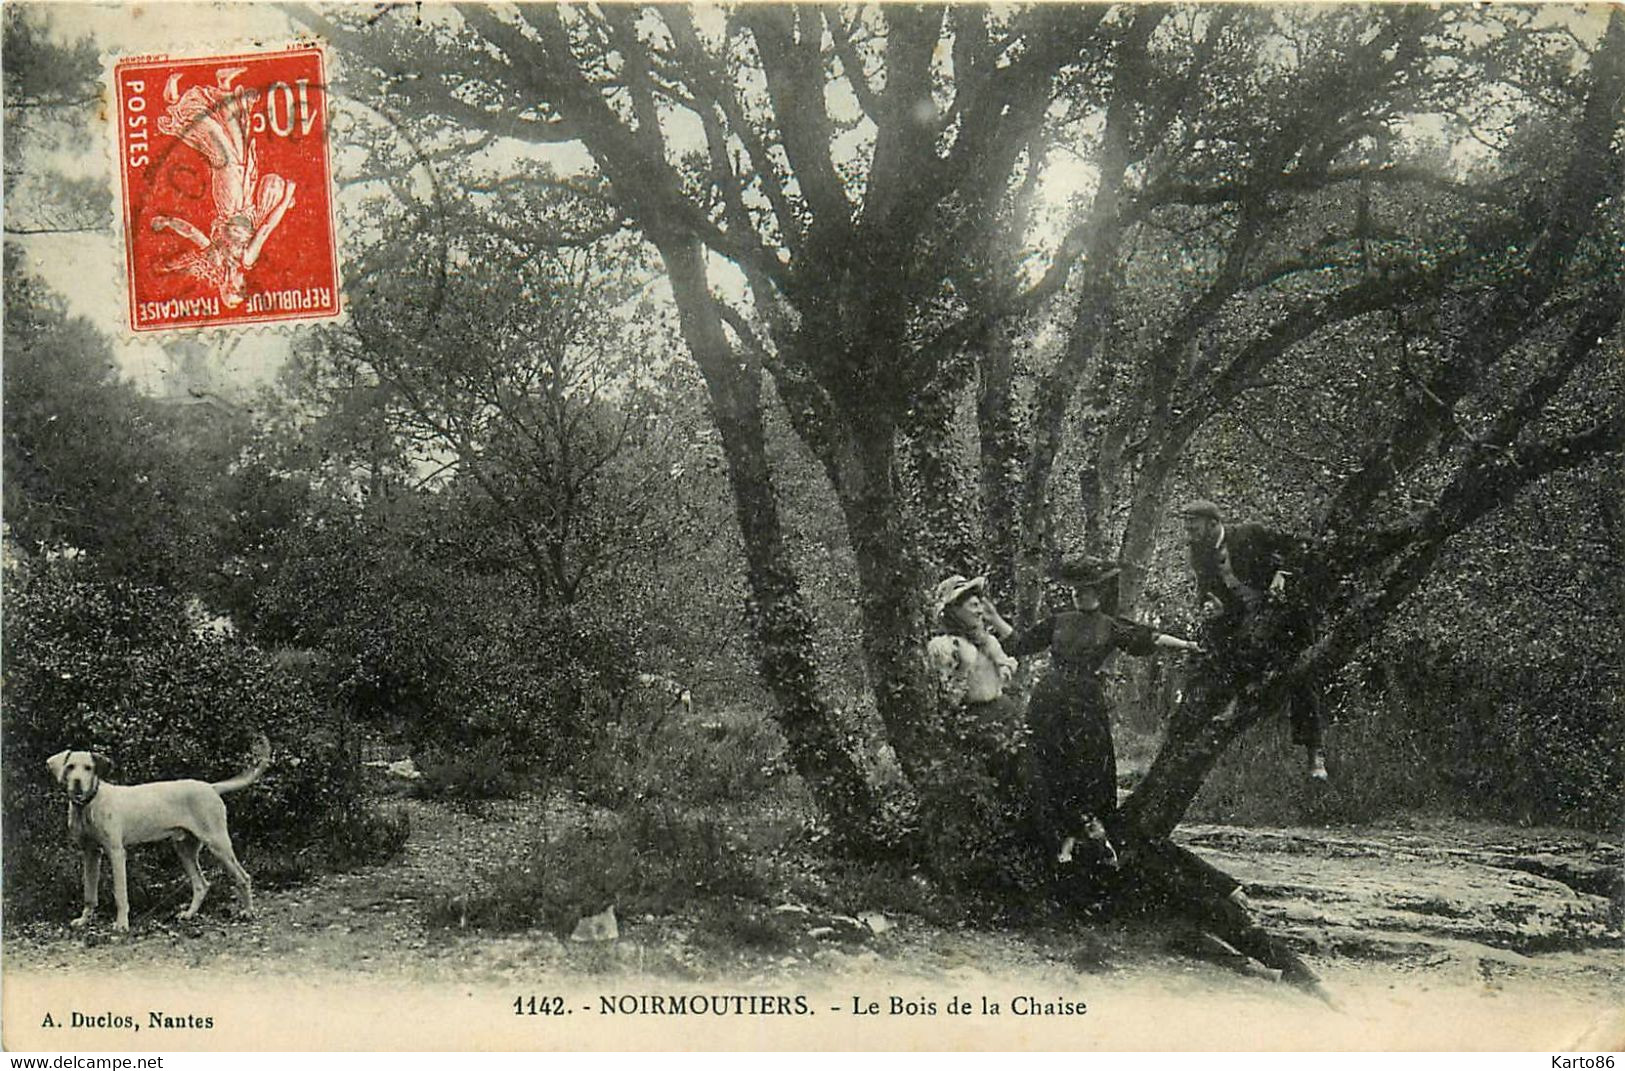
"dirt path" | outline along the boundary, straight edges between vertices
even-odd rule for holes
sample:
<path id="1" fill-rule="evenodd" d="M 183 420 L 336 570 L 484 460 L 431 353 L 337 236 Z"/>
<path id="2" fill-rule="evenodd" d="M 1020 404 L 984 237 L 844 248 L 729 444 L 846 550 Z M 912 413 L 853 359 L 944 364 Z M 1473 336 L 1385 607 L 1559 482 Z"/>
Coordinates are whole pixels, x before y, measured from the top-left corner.
<path id="1" fill-rule="evenodd" d="M 224 906 L 232 901 L 228 882 L 217 879 L 201 917 L 186 923 L 169 917 L 169 908 L 135 920 L 127 938 L 112 934 L 105 918 L 87 933 L 77 933 L 62 925 L 31 925 L 9 929 L 5 946 L 10 966 L 52 964 L 127 969 L 158 960 L 190 968 L 223 967 L 248 973 L 317 970 L 443 974 L 448 965 L 477 967 L 485 955 L 477 944 L 423 925 L 427 903 L 447 891 L 457 892 L 495 859 L 510 858 L 537 836 L 544 822 L 544 809 L 528 802 L 506 801 L 490 805 L 482 818 L 434 802 L 400 801 L 412 821 L 411 835 L 401 855 L 388 863 L 339 874 L 327 874 L 294 888 L 257 891 L 255 917 L 247 922 L 233 917 Z"/>
<path id="2" fill-rule="evenodd" d="M 1519 829 L 1453 820 L 1418 820 L 1400 826 L 1352 830 L 1252 829 L 1212 826 L 1185 826 L 1181 838 L 1246 883 L 1249 894 L 1271 929 L 1287 937 L 1322 970 L 1351 970 L 1418 983 L 1493 987 L 1512 982 L 1625 1007 L 1625 946 L 1620 929 L 1625 909 L 1621 847 L 1567 831 Z"/>
<path id="3" fill-rule="evenodd" d="M 1186 955 L 1186 946 L 1143 924 L 1112 924 L 1060 932 L 949 931 L 914 918 L 886 919 L 881 933 L 854 938 L 825 916 L 782 905 L 798 935 L 785 947 L 723 949 L 696 946 L 685 918 L 624 919 L 621 940 L 605 945 L 576 944 L 539 932 L 505 935 L 429 927 L 423 917 L 432 900 L 468 891 L 493 864 L 518 858 L 543 830 L 573 819 L 568 812 L 527 802 L 494 803 L 480 818 L 437 803 L 405 800 L 413 831 L 402 856 L 387 864 L 258 895 L 258 917 L 245 923 L 228 916 L 226 886 L 219 882 L 202 919 L 184 923 L 152 913 L 126 937 L 110 934 L 105 918 L 87 934 L 53 923 L 7 928 L 7 968 L 136 971 L 152 966 L 243 975 L 351 974 L 383 980 L 519 982 L 543 972 L 588 976 L 632 974 L 681 979 L 716 977 L 785 982 L 812 977 L 884 974 L 940 984 L 967 970 L 1187 978 L 1234 985 L 1241 977 Z M 1343 831 L 1188 826 L 1181 837 L 1244 881 L 1260 912 L 1329 974 L 1448 980 L 1517 979 L 1608 1001 L 1625 999 L 1625 957 L 1620 932 L 1620 848 L 1568 833 L 1439 822 Z"/>
<path id="4" fill-rule="evenodd" d="M 1276 926 L 1319 954 L 1381 959 L 1434 958 L 1456 952 L 1516 962 L 1539 954 L 1619 947 L 1625 884 L 1620 847 L 1562 831 L 1529 831 L 1438 820 L 1432 824 L 1377 830 L 1258 830 L 1191 825 L 1181 837 L 1242 880 Z"/>

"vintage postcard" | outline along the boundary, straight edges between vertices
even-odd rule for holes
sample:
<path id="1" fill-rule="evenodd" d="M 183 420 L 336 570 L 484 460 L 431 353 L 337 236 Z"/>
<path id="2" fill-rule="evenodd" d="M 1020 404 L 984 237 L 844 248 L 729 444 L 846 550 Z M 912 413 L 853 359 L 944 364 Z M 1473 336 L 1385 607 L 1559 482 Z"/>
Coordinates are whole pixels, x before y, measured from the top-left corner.
<path id="1" fill-rule="evenodd" d="M 1585 1071 L 1625 1044 L 1625 627 L 1625 327 L 1625 9 L 1610 5 L 12 3 L 4 9 L 4 857 L 0 1040 L 9 1052 L 762 1050 L 1525 1051 Z"/>

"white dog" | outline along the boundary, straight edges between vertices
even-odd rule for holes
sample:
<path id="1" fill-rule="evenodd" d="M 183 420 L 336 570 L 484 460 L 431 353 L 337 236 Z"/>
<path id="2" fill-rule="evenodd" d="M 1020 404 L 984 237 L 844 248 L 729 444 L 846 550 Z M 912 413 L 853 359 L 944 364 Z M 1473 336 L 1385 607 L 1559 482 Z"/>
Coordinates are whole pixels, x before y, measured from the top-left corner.
<path id="1" fill-rule="evenodd" d="M 254 766 L 229 780 L 212 784 L 188 779 L 124 786 L 104 780 L 112 765 L 105 756 L 82 750 L 66 750 L 47 759 L 47 767 L 67 792 L 69 833 L 81 849 L 84 910 L 71 924 L 82 927 L 92 919 L 99 897 L 100 858 L 104 853 L 112 864 L 116 931 L 129 929 L 126 860 L 127 845 L 170 839 L 192 884 L 192 901 L 177 917 L 194 918 L 210 887 L 198 864 L 200 848 L 206 846 L 225 867 L 238 885 L 244 915 L 252 915 L 252 891 L 250 878 L 235 856 L 227 827 L 227 812 L 222 796 L 254 784 L 267 769 L 271 758 L 269 742 L 261 735 Z"/>

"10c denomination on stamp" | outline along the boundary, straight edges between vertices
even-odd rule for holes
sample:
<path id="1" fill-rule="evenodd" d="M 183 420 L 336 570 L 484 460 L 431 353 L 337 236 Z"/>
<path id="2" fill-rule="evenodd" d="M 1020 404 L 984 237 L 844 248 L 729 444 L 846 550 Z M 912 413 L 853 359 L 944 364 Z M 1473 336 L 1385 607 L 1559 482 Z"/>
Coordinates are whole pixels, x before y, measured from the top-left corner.
<path id="1" fill-rule="evenodd" d="M 125 235 L 129 326 L 139 332 L 334 318 L 341 312 L 328 133 L 328 96 L 321 50 L 306 46 L 282 51 L 185 58 L 132 59 L 114 64 L 122 211 Z"/>

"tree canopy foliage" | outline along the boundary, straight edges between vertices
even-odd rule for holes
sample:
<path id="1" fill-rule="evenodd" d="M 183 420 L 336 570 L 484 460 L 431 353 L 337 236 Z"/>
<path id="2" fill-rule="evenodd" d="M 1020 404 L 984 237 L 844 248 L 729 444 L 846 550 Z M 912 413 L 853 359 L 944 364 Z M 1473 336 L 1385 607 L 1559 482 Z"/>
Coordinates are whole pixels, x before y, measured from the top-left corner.
<path id="1" fill-rule="evenodd" d="M 1314 539 L 1321 620 L 1307 649 L 1272 643 L 1273 669 L 1236 719 L 1198 719 L 1195 738 L 1170 740 L 1128 813 L 1149 834 L 1171 829 L 1221 752 L 1293 679 L 1335 676 L 1425 584 L 1446 545 L 1532 486 L 1620 447 L 1618 383 L 1620 104 L 1625 21 L 1592 9 L 1557 18 L 1526 8 L 1035 7 L 754 6 L 736 8 L 464 9 L 442 24 L 307 18 L 355 58 L 349 77 L 411 110 L 448 144 L 580 145 L 593 163 L 577 184 L 656 249 L 725 449 L 746 554 L 764 676 L 776 694 L 798 768 L 855 831 L 875 808 L 853 756 L 841 746 L 815 666 L 805 591 L 791 567 L 763 443 L 767 384 L 826 475 L 854 554 L 862 612 L 862 649 L 886 731 L 908 773 L 927 763 L 917 736 L 931 703 L 918 667 L 922 591 L 935 570 L 985 568 L 1030 612 L 1043 568 L 1062 544 L 1090 542 L 1123 558 L 1133 604 L 1157 548 L 1169 495 L 1190 488 L 1241 500 L 1250 476 L 1216 471 L 1194 486 L 1185 466 L 1218 423 L 1273 398 L 1260 440 L 1320 461 L 1272 510 Z M 1077 516 L 1057 516 L 1055 475 L 1065 467 L 1078 479 Z"/>

